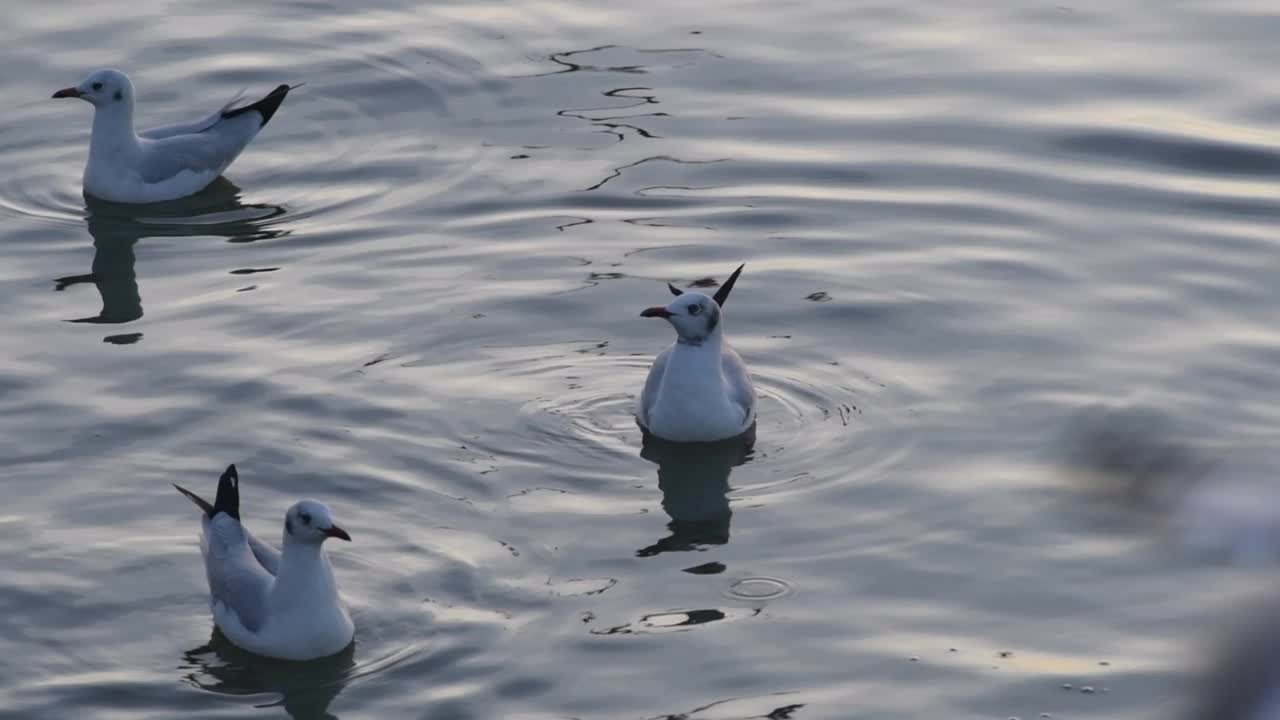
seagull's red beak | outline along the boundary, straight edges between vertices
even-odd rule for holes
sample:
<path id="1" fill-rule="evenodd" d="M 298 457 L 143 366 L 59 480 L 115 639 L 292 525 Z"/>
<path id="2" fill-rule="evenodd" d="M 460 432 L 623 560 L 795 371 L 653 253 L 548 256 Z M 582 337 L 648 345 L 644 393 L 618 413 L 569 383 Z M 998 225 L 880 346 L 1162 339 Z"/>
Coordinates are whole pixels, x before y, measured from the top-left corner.
<path id="1" fill-rule="evenodd" d="M 77 98 L 81 96 L 80 91 L 76 88 L 71 87 L 67 88 L 61 89 L 53 93 L 52 98 L 58 99 L 61 98 Z"/>
<path id="2" fill-rule="evenodd" d="M 640 313 L 640 317 L 653 317 L 668 318 L 673 315 L 664 307 L 656 306 L 647 308 Z"/>
<path id="3" fill-rule="evenodd" d="M 338 538 L 350 542 L 352 537 L 343 529 L 336 525 L 331 525 L 328 529 L 324 530 L 324 534 L 329 537 Z"/>

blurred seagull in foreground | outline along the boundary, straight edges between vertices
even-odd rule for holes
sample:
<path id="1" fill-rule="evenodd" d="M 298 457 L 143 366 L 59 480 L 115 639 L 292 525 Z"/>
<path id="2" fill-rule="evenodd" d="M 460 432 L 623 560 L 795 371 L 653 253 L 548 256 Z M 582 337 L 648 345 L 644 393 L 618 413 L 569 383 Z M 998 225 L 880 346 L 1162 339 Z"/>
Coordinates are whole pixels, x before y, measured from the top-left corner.
<path id="1" fill-rule="evenodd" d="M 288 510 L 284 522 L 282 553 L 256 539 L 240 522 L 238 476 L 233 464 L 221 476 L 214 504 L 175 484 L 176 488 L 202 510 L 200 543 L 210 591 L 210 606 L 215 624 L 234 645 L 253 653 L 283 660 L 307 660 L 330 656 L 345 649 L 352 641 L 355 627 L 339 596 L 333 571 L 321 543 L 330 538 L 351 539 L 348 533 L 333 522 L 328 506 L 313 500 L 300 500 Z"/>
<path id="2" fill-rule="evenodd" d="M 1252 565 L 1280 561 L 1280 485 L 1264 471 L 1253 471 L 1237 457 L 1226 462 L 1198 448 L 1193 440 L 1176 431 L 1168 417 L 1150 409 L 1092 407 L 1082 410 L 1073 421 L 1066 436 L 1069 466 L 1097 480 L 1104 497 L 1114 499 L 1137 516 L 1154 519 L 1169 540 L 1184 549 L 1227 557 L 1235 565 Z"/>
<path id="3" fill-rule="evenodd" d="M 181 123 L 135 132 L 133 121 L 134 88 L 127 74 L 113 69 L 103 69 L 94 72 L 76 86 L 55 91 L 52 98 L 79 98 L 95 106 L 88 160 L 83 177 L 83 192 L 100 199 L 124 203 L 147 203 L 171 200 L 194 194 L 208 185 L 230 165 L 274 115 L 292 87 L 281 84 L 260 100 L 236 107 L 239 95 L 213 114 L 193 122 Z"/>
<path id="4" fill-rule="evenodd" d="M 1280 485 L 1263 467 L 1254 472 L 1240 466 L 1240 458 L 1231 458 L 1232 469 L 1196 448 L 1193 441 L 1176 433 L 1165 415 L 1146 409 L 1093 407 L 1083 411 L 1074 422 L 1069 435 L 1069 464 L 1103 482 L 1104 497 L 1120 500 L 1122 508 L 1153 519 L 1179 549 L 1224 557 L 1237 566 L 1256 567 L 1280 559 Z M 1207 655 L 1205 665 L 1189 685 L 1190 701 L 1176 715 L 1184 720 L 1280 720 L 1280 594 L 1270 591 L 1250 605 L 1225 607 L 1230 626 Z"/>

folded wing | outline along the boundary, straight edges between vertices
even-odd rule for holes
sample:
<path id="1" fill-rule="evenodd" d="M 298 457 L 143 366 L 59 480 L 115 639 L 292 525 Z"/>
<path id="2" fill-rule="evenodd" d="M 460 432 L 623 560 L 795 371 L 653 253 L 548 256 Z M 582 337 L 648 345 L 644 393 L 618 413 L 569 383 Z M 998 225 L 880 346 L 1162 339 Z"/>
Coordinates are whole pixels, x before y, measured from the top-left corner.
<path id="1" fill-rule="evenodd" d="M 750 374 L 740 356 L 732 348 L 724 347 L 722 355 L 722 369 L 729 400 L 736 407 L 740 408 L 743 415 L 743 423 L 748 424 L 754 420 L 756 397 Z"/>
<path id="2" fill-rule="evenodd" d="M 262 567 L 273 576 L 278 575 L 281 555 L 279 551 L 259 540 L 249 532 L 247 528 L 244 528 L 246 538 L 253 556 Z"/>
<path id="3" fill-rule="evenodd" d="M 140 131 L 137 135 L 141 138 L 156 140 L 183 135 L 187 135 L 199 133 L 209 129 L 222 118 L 224 114 L 244 98 L 244 92 L 241 91 L 221 108 L 213 113 L 201 119 L 194 121 L 176 123 Z"/>
<path id="4" fill-rule="evenodd" d="M 204 531 L 201 544 L 212 601 L 222 604 L 235 615 L 241 624 L 251 632 L 258 632 L 266 621 L 269 595 L 274 580 L 251 546 L 248 534 L 237 520 L 224 513 L 220 513 L 212 519 L 204 518 L 203 525 Z M 278 568 L 278 554 L 274 562 Z"/>
<path id="5" fill-rule="evenodd" d="M 656 401 L 672 348 L 670 346 L 656 357 L 651 367 L 648 375 L 637 406 L 637 415 L 640 422 L 647 429 L 649 425 L 648 413 Z"/>
<path id="6" fill-rule="evenodd" d="M 141 141 L 142 155 L 137 168 L 143 182 L 159 183 L 184 173 L 218 175 L 240 154 L 259 129 L 258 123 L 253 117 L 238 116 L 234 118 L 219 120 L 202 132 L 171 136 L 155 140 L 145 139 Z"/>

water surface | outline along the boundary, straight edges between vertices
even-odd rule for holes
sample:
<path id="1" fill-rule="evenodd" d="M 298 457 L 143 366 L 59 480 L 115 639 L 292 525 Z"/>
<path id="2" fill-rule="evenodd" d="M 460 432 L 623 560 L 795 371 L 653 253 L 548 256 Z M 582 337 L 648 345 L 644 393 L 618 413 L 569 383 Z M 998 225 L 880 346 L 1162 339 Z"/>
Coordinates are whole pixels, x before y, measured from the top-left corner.
<path id="1" fill-rule="evenodd" d="M 1154 406 L 1246 469 L 1273 466 L 1277 411 L 1280 113 L 1274 90 L 1280 11 L 1265 1 L 1080 3 L 654 2 L 613 6 L 582 2 L 135 2 L 66 7 L 16 0 L 0 33 L 7 110 L 0 122 L 0 464 L 8 491 L 0 518 L 1 714 L 24 718 L 679 718 L 1164 717 L 1185 685 L 1200 640 L 1255 582 L 1243 573 L 1174 554 L 1081 506 L 1045 444 L 1076 409 L 1100 401 Z M 287 505 L 302 495 L 325 499 L 356 540 L 332 554 L 358 629 L 353 652 L 303 669 L 247 657 L 211 633 L 191 507 L 168 483 L 209 491 L 228 462 L 241 468 L 246 522 L 271 538 Z M 306 81 L 225 178 L 194 199 L 147 209 L 86 202 L 79 193 L 91 108 L 47 96 L 101 65 L 128 70 L 137 86 L 139 122 L 155 125 L 214 108 L 238 91 Z M 746 261 L 725 322 L 762 395 L 756 448 L 690 455 L 647 447 L 628 413 L 650 359 L 672 335 L 637 312 L 668 297 L 663 283 L 708 287 Z"/>

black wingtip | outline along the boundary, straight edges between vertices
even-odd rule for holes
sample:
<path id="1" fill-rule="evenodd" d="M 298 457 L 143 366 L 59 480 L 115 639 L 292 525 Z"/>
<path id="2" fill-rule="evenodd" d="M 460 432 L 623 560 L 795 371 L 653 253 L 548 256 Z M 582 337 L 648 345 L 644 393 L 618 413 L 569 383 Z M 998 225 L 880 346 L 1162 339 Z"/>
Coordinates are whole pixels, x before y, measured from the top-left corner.
<path id="1" fill-rule="evenodd" d="M 668 287 L 671 293 L 675 296 L 679 296 L 683 294 L 683 291 L 676 287 L 672 284 L 668 282 Z"/>
<path id="2" fill-rule="evenodd" d="M 173 486 L 182 494 L 189 499 L 201 509 L 210 519 L 215 513 L 214 507 L 202 498 L 190 491 L 174 483 Z"/>
<path id="3" fill-rule="evenodd" d="M 236 520 L 240 519 L 239 509 L 238 474 L 235 465 L 231 463 L 220 477 L 217 493 L 210 517 L 220 512 L 224 512 Z"/>
<path id="4" fill-rule="evenodd" d="M 248 105 L 224 111 L 222 115 L 225 118 L 231 118 L 247 112 L 256 110 L 261 114 L 262 118 L 260 127 L 265 126 L 275 114 L 289 92 L 297 86 L 292 87 L 286 84 L 281 84 L 261 99 Z"/>
<path id="5" fill-rule="evenodd" d="M 717 290 L 713 298 L 719 306 L 723 307 L 740 274 L 745 267 L 743 262 Z"/>

